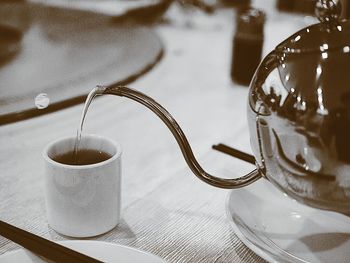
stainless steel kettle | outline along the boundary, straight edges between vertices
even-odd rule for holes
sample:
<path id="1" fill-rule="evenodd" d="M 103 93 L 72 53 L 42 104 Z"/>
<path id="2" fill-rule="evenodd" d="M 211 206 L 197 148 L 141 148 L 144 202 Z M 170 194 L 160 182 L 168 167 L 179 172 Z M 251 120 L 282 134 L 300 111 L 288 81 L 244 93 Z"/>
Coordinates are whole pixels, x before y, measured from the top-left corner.
<path id="1" fill-rule="evenodd" d="M 138 91 L 126 87 L 114 86 L 98 89 L 98 94 L 110 94 L 127 97 L 144 105 L 158 115 L 173 133 L 191 170 L 202 180 L 214 186 L 224 188 L 237 188 L 245 186 L 263 177 L 292 197 L 303 203 L 319 208 L 346 213 L 350 212 L 350 23 L 339 19 L 341 9 L 339 0 L 319 0 L 316 5 L 316 14 L 321 22 L 303 29 L 282 42 L 262 61 L 251 81 L 248 102 L 248 116 L 251 144 L 256 160 L 256 169 L 245 176 L 235 179 L 225 179 L 213 176 L 204 171 L 197 161 L 183 132 L 173 117 L 159 104 L 149 97 Z"/>

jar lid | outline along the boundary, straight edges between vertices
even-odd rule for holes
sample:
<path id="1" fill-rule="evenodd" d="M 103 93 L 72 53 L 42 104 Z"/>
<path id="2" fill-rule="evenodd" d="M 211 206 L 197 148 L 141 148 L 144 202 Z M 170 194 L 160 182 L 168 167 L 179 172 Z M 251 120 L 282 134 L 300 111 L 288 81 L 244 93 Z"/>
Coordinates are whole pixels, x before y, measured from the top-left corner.
<path id="1" fill-rule="evenodd" d="M 265 19 L 266 17 L 265 13 L 261 10 L 255 8 L 249 7 L 251 8 L 247 8 L 240 10 L 240 11 L 237 18 L 237 32 L 248 34 L 256 34 L 260 35 L 263 34 L 264 26 Z"/>

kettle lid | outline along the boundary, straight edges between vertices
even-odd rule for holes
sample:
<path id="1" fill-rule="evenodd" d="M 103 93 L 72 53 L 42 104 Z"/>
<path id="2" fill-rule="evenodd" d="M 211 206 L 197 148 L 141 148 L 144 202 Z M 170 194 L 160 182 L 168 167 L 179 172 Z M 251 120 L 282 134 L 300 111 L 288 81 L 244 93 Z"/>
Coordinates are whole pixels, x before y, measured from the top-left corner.
<path id="1" fill-rule="evenodd" d="M 340 0 L 318 0 L 315 7 L 315 12 L 320 22 L 320 23 L 307 27 L 299 31 L 277 46 L 276 49 L 288 54 L 294 54 L 308 52 L 317 52 L 321 53 L 335 50 L 339 50 L 345 53 L 350 53 L 350 21 L 340 19 L 341 9 L 341 5 Z"/>

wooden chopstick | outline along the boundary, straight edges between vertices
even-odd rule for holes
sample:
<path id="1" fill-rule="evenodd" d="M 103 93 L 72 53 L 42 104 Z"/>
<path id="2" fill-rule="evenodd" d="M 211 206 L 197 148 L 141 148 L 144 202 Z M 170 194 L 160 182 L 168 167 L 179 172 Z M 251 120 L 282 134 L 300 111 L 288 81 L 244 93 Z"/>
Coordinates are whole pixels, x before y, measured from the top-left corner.
<path id="1" fill-rule="evenodd" d="M 246 153 L 230 147 L 224 144 L 220 144 L 214 145 L 211 147 L 216 150 L 232 156 L 238 158 L 247 162 L 255 165 L 255 157 L 251 155 Z"/>
<path id="2" fill-rule="evenodd" d="M 20 245 L 30 251 L 51 261 L 56 262 L 62 262 L 79 263 L 83 262 L 102 263 L 100 261 L 88 256 L 51 241 L 38 236 L 9 224 L 0 220 L 0 235 Z"/>

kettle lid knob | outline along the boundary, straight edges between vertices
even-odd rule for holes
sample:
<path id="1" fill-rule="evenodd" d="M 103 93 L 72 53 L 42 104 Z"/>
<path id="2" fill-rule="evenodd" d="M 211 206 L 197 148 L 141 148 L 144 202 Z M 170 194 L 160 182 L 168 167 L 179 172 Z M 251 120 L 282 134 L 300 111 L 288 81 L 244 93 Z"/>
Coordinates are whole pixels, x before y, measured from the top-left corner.
<path id="1" fill-rule="evenodd" d="M 339 20 L 341 13 L 341 9 L 342 9 L 340 0 L 318 0 L 316 3 L 315 8 L 315 12 L 320 22 L 335 22 Z"/>

